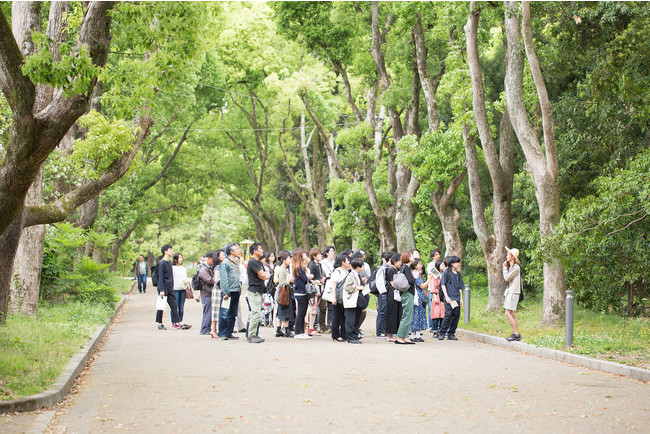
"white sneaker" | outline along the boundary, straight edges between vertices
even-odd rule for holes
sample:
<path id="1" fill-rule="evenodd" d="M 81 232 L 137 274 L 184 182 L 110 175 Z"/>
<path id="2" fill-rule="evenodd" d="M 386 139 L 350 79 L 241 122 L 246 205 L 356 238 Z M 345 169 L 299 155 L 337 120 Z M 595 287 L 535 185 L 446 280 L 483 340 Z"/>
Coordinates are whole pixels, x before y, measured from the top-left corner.
<path id="1" fill-rule="evenodd" d="M 295 339 L 301 339 L 305 340 L 312 339 L 312 337 L 311 337 L 306 334 L 300 334 L 295 336 Z"/>

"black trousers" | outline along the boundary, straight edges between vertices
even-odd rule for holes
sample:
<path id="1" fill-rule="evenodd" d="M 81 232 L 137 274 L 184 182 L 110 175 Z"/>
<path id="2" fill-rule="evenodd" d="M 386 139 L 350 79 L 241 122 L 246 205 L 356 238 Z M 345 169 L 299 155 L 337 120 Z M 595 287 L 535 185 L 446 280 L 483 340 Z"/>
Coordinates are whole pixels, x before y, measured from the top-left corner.
<path id="1" fill-rule="evenodd" d="M 397 334 L 401 320 L 402 314 L 402 307 L 401 302 L 396 302 L 392 298 L 387 301 L 386 318 L 386 334 Z"/>
<path id="2" fill-rule="evenodd" d="M 450 335 L 455 334 L 459 320 L 460 316 L 460 305 L 453 309 L 449 303 L 445 303 L 445 314 L 439 333 L 444 334 Z"/>
<path id="3" fill-rule="evenodd" d="M 361 315 L 362 310 L 358 308 L 349 308 L 344 310 L 345 324 L 345 329 L 348 335 L 343 338 L 349 341 L 359 340 L 359 330 Z"/>
<path id="4" fill-rule="evenodd" d="M 344 314 L 344 310 L 342 303 L 337 304 L 332 306 L 333 312 L 331 330 L 333 339 L 343 338 L 343 339 L 347 338 L 345 323 Z"/>
<path id="5" fill-rule="evenodd" d="M 306 313 L 308 304 L 308 297 L 305 295 L 300 295 L 296 294 L 297 311 L 295 323 L 295 334 L 297 335 L 304 334 L 305 330 L 304 331 L 305 317 Z"/>
<path id="6" fill-rule="evenodd" d="M 172 290 L 170 295 L 169 291 L 167 291 L 165 293 L 167 297 L 167 301 L 169 306 L 171 310 L 172 324 L 180 323 L 181 320 L 178 312 L 178 308 L 176 300 Z M 156 322 L 162 324 L 163 318 L 163 310 L 156 310 Z"/>

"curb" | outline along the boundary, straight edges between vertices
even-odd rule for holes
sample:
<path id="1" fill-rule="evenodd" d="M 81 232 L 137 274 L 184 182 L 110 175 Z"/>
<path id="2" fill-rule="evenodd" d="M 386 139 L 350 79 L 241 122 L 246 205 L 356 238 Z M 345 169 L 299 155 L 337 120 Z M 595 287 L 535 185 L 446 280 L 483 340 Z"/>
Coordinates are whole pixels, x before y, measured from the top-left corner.
<path id="1" fill-rule="evenodd" d="M 639 381 L 650 382 L 650 370 L 625 365 L 574 354 L 559 350 L 537 347 L 533 345 L 515 341 L 510 343 L 503 338 L 465 330 L 458 328 L 457 333 L 466 338 L 476 341 L 496 346 L 530 354 L 540 357 L 586 367 L 595 370 L 618 375 L 626 376 Z"/>
<path id="2" fill-rule="evenodd" d="M 73 357 L 56 380 L 54 384 L 46 391 L 33 395 L 9 401 L 0 401 L 0 414 L 10 412 L 24 412 L 37 410 L 43 407 L 51 406 L 63 400 L 73 385 L 76 379 L 88 362 L 91 356 L 115 319 L 122 309 L 133 288 L 132 286 L 128 293 L 123 295 L 122 299 L 117 306 L 113 314 L 105 324 L 98 329 L 82 350 Z"/>

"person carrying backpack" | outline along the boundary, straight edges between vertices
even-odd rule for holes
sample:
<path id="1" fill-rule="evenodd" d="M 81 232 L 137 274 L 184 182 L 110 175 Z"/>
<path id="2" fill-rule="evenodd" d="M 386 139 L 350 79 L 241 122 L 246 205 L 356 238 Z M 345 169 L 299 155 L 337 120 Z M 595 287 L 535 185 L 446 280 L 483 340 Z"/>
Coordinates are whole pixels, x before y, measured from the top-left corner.
<path id="1" fill-rule="evenodd" d="M 184 324 L 180 324 L 180 318 L 178 313 L 178 309 L 174 295 L 173 290 L 174 281 L 171 260 L 173 253 L 173 249 L 170 244 L 166 244 L 161 248 L 161 252 L 164 256 L 159 262 L 156 268 L 157 278 L 157 286 L 159 297 L 167 297 L 167 302 L 171 310 L 172 324 L 172 329 L 189 329 L 191 326 Z M 165 326 L 162 324 L 163 314 L 163 310 L 156 310 L 156 322 L 159 330 L 166 330 Z"/>
<path id="2" fill-rule="evenodd" d="M 202 319 L 200 333 L 202 335 L 207 335 L 211 333 L 212 310 L 212 289 L 215 283 L 214 274 L 212 267 L 213 261 L 213 252 L 208 252 L 205 256 L 205 262 L 203 262 L 198 266 L 196 274 L 200 283 L 200 289 L 202 308 Z"/>
<path id="3" fill-rule="evenodd" d="M 336 258 L 334 266 L 335 268 L 330 277 L 331 285 L 335 292 L 332 303 L 333 313 L 331 331 L 333 340 L 339 342 L 345 342 L 345 337 L 347 337 L 344 319 L 344 311 L 342 294 L 344 284 L 351 267 L 349 258 L 343 254 L 339 254 Z"/>

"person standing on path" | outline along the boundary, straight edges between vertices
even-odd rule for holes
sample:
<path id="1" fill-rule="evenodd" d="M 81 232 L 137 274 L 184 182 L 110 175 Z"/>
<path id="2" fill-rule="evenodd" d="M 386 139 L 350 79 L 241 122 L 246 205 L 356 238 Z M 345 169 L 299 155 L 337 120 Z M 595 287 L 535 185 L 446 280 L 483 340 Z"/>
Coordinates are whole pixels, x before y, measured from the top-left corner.
<path id="1" fill-rule="evenodd" d="M 343 291 L 344 303 L 344 312 L 346 336 L 342 337 L 348 342 L 354 344 L 361 344 L 359 337 L 359 329 L 362 309 L 358 308 L 358 302 L 359 292 L 364 290 L 360 276 L 363 269 L 363 260 L 359 258 L 354 258 L 351 262 L 352 271 L 347 276 L 345 281 Z"/>
<path id="2" fill-rule="evenodd" d="M 180 321 L 183 322 L 186 290 L 190 284 L 187 274 L 187 270 L 183 264 L 184 257 L 179 253 L 175 253 L 173 256 L 172 265 L 174 284 L 174 295 L 177 305 Z"/>
<path id="3" fill-rule="evenodd" d="M 455 256 L 451 256 L 446 259 L 448 268 L 442 273 L 441 282 L 442 293 L 444 294 L 445 310 L 445 314 L 438 337 L 439 340 L 444 340 L 446 334 L 448 340 L 459 340 L 455 335 L 460 316 L 460 308 L 463 304 L 462 292 L 464 287 L 464 283 L 460 271 L 461 261 L 459 257 Z"/>
<path id="4" fill-rule="evenodd" d="M 241 246 L 237 243 L 232 243 L 225 247 L 227 258 L 220 266 L 219 274 L 220 274 L 222 297 L 221 301 L 222 305 L 220 312 L 218 326 L 220 338 L 225 340 L 232 339 L 239 339 L 233 335 L 234 327 L 239 305 L 241 286 L 238 261 L 241 254 Z M 227 307 L 223 306 L 227 303 Z"/>
<path id="5" fill-rule="evenodd" d="M 278 306 L 277 309 L 277 317 L 279 324 L 276 331 L 275 337 L 280 337 L 293 338 L 294 336 L 291 332 L 289 326 L 289 322 L 293 317 L 293 311 L 291 307 L 290 294 L 293 290 L 289 269 L 291 260 L 289 252 L 285 250 L 279 252 L 278 257 L 279 264 L 275 269 L 275 276 L 277 280 L 277 288 L 275 298 Z M 281 291 L 285 291 L 288 293 L 287 304 L 279 304 L 279 296 Z"/>
<path id="6" fill-rule="evenodd" d="M 251 310 L 247 333 L 249 343 L 259 343 L 264 342 L 264 339 L 260 338 L 258 334 L 261 315 L 263 296 L 266 290 L 265 280 L 269 279 L 270 273 L 264 269 L 264 266 L 261 260 L 264 255 L 264 251 L 259 243 L 253 243 L 249 249 L 251 256 L 248 262 L 247 268 L 248 286 L 247 295 Z"/>
<path id="7" fill-rule="evenodd" d="M 520 262 L 518 258 L 519 254 L 519 250 L 515 248 L 511 249 L 506 247 L 507 253 L 506 260 L 503 264 L 503 276 L 507 283 L 504 300 L 505 316 L 513 330 L 513 334 L 505 339 L 509 341 L 517 341 L 521 340 L 521 336 L 518 331 L 518 325 L 515 313 L 519 300 L 521 292 L 521 277 Z"/>
<path id="8" fill-rule="evenodd" d="M 432 333 L 439 329 L 439 323 L 436 328 L 433 320 L 434 316 L 432 314 L 433 302 L 433 282 L 437 281 L 439 285 L 441 276 L 441 272 L 435 267 L 436 262 L 440 260 L 441 253 L 437 248 L 431 252 L 431 257 L 432 261 L 427 265 L 427 276 L 433 276 L 432 280 L 429 280 L 428 297 L 427 315 L 429 328 Z"/>
<path id="9" fill-rule="evenodd" d="M 392 282 L 396 274 L 398 269 L 401 265 L 401 255 L 398 253 L 394 253 L 389 262 L 389 265 L 386 270 L 385 279 L 387 291 L 386 306 L 386 326 L 387 342 L 396 342 L 396 338 L 394 336 L 398 331 L 402 316 L 402 309 L 400 292 L 392 287 Z"/>
<path id="10" fill-rule="evenodd" d="M 219 338 L 217 327 L 218 326 L 221 295 L 219 269 L 220 265 L 224 262 L 226 258 L 224 250 L 216 250 L 213 254 L 213 270 L 215 283 L 212 289 L 211 298 L 211 333 L 210 331 L 211 338 Z"/>
<path id="11" fill-rule="evenodd" d="M 381 258 L 382 263 L 376 272 L 375 280 L 378 293 L 376 303 L 377 310 L 376 325 L 376 336 L 379 338 L 386 338 L 386 332 L 387 300 L 387 292 L 388 290 L 386 282 L 386 273 L 390 265 L 389 263 L 391 258 L 394 253 L 392 251 L 389 251 L 382 253 Z"/>
<path id="12" fill-rule="evenodd" d="M 333 313 L 332 303 L 322 298 L 321 302 L 319 318 L 320 332 L 323 333 L 331 333 L 331 328 Z M 336 256 L 336 249 L 332 246 L 327 246 L 323 251 L 324 259 L 320 262 L 326 284 L 334 269 L 334 264 Z"/>
<path id="13" fill-rule="evenodd" d="M 178 313 L 178 309 L 174 295 L 173 290 L 174 283 L 173 278 L 173 271 L 171 263 L 171 259 L 173 254 L 173 249 L 170 244 L 166 244 L 161 249 L 163 257 L 158 263 L 157 268 L 159 277 L 158 288 L 159 297 L 167 297 L 167 302 L 171 310 L 172 324 L 172 329 L 188 329 L 192 327 L 185 324 L 180 324 L 180 318 Z M 163 330 L 167 328 L 162 324 L 163 314 L 163 310 L 157 310 L 156 315 L 156 322 L 159 324 L 158 329 Z"/>
<path id="14" fill-rule="evenodd" d="M 405 276 L 409 284 L 409 289 L 401 293 L 402 315 L 395 343 L 398 344 L 414 344 L 415 342 L 408 338 L 411 328 L 413 320 L 415 289 L 415 279 L 420 275 L 411 270 L 410 266 L 413 262 L 413 254 L 409 251 L 403 251 L 400 257 L 401 266 L 400 270 Z"/>
<path id="15" fill-rule="evenodd" d="M 212 290 L 215 284 L 213 268 L 213 252 L 208 252 L 204 257 L 204 262 L 199 265 L 198 271 L 198 277 L 201 284 L 200 294 L 202 307 L 202 319 L 200 333 L 202 335 L 208 335 L 211 331 L 212 307 Z"/>
<path id="16" fill-rule="evenodd" d="M 305 251 L 301 248 L 297 248 L 293 250 L 291 270 L 294 280 L 295 295 L 297 310 L 295 325 L 295 339 L 311 339 L 311 336 L 305 333 L 305 317 L 309 301 L 306 292 L 306 287 L 313 275 L 307 269 L 307 264 Z"/>
<path id="17" fill-rule="evenodd" d="M 149 271 L 148 265 L 144 259 L 143 255 L 140 255 L 138 260 L 135 266 L 135 269 L 138 288 L 139 293 L 146 293 L 147 275 Z"/>

